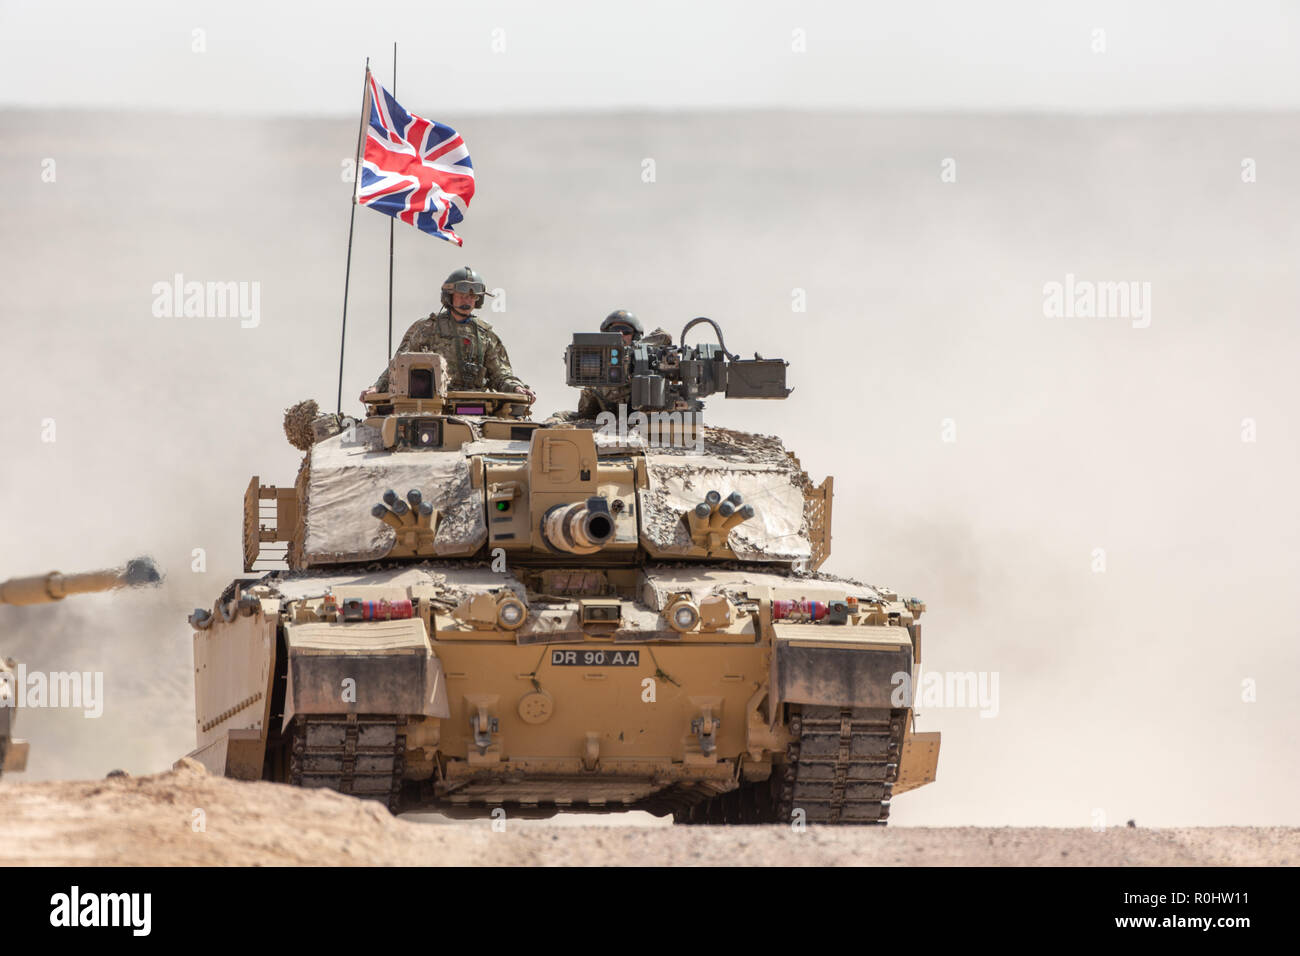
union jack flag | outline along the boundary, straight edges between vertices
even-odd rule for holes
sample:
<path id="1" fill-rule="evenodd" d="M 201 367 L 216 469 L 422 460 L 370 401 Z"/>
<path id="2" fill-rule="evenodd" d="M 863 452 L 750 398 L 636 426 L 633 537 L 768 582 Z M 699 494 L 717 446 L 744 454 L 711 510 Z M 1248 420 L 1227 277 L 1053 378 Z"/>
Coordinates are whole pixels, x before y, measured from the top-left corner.
<path id="1" fill-rule="evenodd" d="M 369 117 L 356 196 L 356 202 L 396 218 L 430 234 L 463 246 L 463 241 L 451 228 L 462 220 L 475 189 L 474 172 L 466 144 L 454 129 L 408 112 L 367 73 Z"/>

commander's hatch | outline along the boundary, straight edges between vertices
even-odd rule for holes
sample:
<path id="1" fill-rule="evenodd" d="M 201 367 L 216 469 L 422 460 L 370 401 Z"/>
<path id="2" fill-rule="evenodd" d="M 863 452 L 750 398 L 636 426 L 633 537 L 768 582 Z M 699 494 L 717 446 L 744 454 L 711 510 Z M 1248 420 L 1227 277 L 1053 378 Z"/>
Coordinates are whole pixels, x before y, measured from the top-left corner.
<path id="1" fill-rule="evenodd" d="M 434 415 L 451 415 L 518 419 L 527 417 L 533 399 L 520 393 L 487 391 L 452 391 L 448 388 L 450 381 L 445 357 L 437 353 L 407 353 L 396 354 L 389 363 L 389 391 L 365 393 L 362 399 L 370 416 L 401 414 Z"/>

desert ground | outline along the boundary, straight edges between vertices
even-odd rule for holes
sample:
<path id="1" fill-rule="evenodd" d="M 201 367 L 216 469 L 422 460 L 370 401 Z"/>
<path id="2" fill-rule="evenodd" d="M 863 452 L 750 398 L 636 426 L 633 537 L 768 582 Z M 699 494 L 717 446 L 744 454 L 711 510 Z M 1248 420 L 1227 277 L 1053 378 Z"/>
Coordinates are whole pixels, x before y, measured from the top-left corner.
<path id="1" fill-rule="evenodd" d="M 429 815 L 394 817 L 380 804 L 330 792 L 214 778 L 193 761 L 181 760 L 174 769 L 151 776 L 16 784 L 0 789 L 0 865 L 188 865 L 211 866 L 288 865 L 470 865 L 837 866 L 991 865 L 998 866 L 1182 866 L 1295 865 L 1300 859 L 1300 828 L 1268 827 L 1150 828 L 1123 825 L 1098 832 L 1083 828 L 943 827 L 792 828 L 784 826 L 718 827 L 620 824 L 619 814 L 539 820 L 446 820 Z"/>

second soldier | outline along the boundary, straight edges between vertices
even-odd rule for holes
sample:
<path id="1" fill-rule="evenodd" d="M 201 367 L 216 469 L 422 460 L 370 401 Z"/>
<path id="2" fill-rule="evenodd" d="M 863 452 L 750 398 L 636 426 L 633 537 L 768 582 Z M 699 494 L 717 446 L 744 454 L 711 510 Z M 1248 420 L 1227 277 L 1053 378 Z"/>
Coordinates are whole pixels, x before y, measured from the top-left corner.
<path id="1" fill-rule="evenodd" d="M 630 405 L 631 391 L 630 385 L 594 388 L 588 387 L 583 389 L 579 401 L 577 413 L 577 419 L 594 419 L 602 412 L 617 413 L 620 405 Z M 618 310 L 609 314 L 599 327 L 601 332 L 621 332 L 626 347 L 636 343 L 648 345 L 672 345 L 671 335 L 661 329 L 657 329 L 648 336 L 643 336 L 643 327 L 635 314 L 626 310 Z"/>

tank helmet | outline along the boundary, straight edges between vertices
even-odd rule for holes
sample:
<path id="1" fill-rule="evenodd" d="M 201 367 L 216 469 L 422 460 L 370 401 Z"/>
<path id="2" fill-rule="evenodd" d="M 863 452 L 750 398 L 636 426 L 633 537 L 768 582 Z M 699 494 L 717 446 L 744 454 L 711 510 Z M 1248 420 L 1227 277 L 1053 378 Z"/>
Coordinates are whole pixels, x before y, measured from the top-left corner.
<path id="1" fill-rule="evenodd" d="M 601 332 L 630 330 L 634 341 L 641 339 L 644 329 L 635 314 L 627 310 L 618 310 L 611 313 L 605 318 L 600 327 Z"/>
<path id="2" fill-rule="evenodd" d="M 454 293 L 471 294 L 476 295 L 475 308 L 482 308 L 485 295 L 491 297 L 492 293 L 486 291 L 486 287 L 480 274 L 476 273 L 471 267 L 467 266 L 451 272 L 442 285 L 441 301 L 444 308 L 450 310 L 452 306 L 452 297 Z"/>

